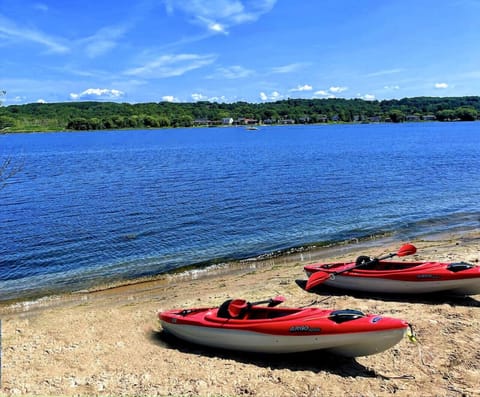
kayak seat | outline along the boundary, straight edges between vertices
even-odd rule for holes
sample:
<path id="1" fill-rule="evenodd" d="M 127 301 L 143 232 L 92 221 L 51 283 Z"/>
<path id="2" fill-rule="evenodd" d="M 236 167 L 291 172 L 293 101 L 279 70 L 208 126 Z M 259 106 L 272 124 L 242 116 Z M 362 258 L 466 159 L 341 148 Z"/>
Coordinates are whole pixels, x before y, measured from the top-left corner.
<path id="1" fill-rule="evenodd" d="M 470 269 L 474 267 L 474 265 L 464 262 L 459 262 L 457 263 L 450 263 L 447 267 L 448 270 L 454 272 L 458 272 L 464 270 Z"/>
<path id="2" fill-rule="evenodd" d="M 240 299 L 230 299 L 221 304 L 217 312 L 217 317 L 224 318 L 240 319 L 244 318 L 250 306 L 250 304 L 244 300 Z"/>
<path id="3" fill-rule="evenodd" d="M 360 318 L 365 317 L 364 313 L 358 310 L 346 309 L 342 309 L 344 310 L 336 310 L 331 312 L 328 318 L 338 324 L 348 321 L 354 320 Z"/>
<path id="4" fill-rule="evenodd" d="M 222 303 L 217 312 L 217 317 L 224 318 L 229 318 L 228 307 L 232 300 L 233 299 L 230 299 Z"/>
<path id="5" fill-rule="evenodd" d="M 380 261 L 376 258 L 371 258 L 367 256 L 360 256 L 356 259 L 355 266 L 364 270 L 372 270 L 377 268 Z"/>

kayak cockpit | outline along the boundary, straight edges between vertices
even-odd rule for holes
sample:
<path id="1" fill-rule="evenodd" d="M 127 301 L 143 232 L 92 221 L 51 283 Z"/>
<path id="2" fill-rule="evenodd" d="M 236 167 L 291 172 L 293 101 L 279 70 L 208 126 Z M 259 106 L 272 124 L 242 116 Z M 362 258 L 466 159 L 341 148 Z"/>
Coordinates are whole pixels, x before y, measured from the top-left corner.
<path id="1" fill-rule="evenodd" d="M 385 261 L 373 260 L 366 265 L 358 265 L 354 263 L 335 263 L 322 265 L 317 268 L 331 272 L 337 272 L 342 271 L 347 268 L 352 267 L 351 272 L 360 271 L 399 271 L 411 269 L 415 268 L 421 265 L 425 265 L 427 262 L 405 262 Z"/>
<path id="2" fill-rule="evenodd" d="M 295 308 L 277 308 L 269 306 L 265 307 L 257 306 L 253 303 L 248 302 L 242 299 L 229 299 L 223 303 L 218 309 L 215 317 L 229 319 L 252 319 L 260 320 L 284 317 L 300 312 L 303 309 Z"/>

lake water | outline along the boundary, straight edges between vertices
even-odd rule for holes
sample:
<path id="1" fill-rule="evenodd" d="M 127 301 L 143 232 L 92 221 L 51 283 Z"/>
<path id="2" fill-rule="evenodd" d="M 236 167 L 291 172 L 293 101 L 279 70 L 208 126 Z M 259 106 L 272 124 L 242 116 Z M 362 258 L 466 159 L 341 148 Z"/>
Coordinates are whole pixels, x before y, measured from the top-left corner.
<path id="1" fill-rule="evenodd" d="M 264 127 L 256 131 L 247 131 L 241 127 L 69 133 L 15 134 L 0 136 L 0 156 L 12 158 L 21 169 L 0 191 L 0 300 L 31 297 L 80 289 L 95 285 L 158 274 L 189 265 L 239 259 L 313 243 L 340 241 L 391 232 L 406 240 L 422 235 L 459 229 L 478 229 L 480 222 L 480 122 L 424 123 Z"/>

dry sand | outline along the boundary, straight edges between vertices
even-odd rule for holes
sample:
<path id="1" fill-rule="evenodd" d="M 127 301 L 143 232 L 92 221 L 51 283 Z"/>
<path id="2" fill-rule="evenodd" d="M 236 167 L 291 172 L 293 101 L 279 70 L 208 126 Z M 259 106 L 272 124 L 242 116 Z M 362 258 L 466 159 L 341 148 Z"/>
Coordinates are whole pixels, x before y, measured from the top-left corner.
<path id="1" fill-rule="evenodd" d="M 464 298 L 399 299 L 376 296 L 350 296 L 330 291 L 307 293 L 297 286 L 295 279 L 305 279 L 302 265 L 319 261 L 349 260 L 361 254 L 378 255 L 396 251 L 402 241 L 373 241 L 367 244 L 352 244 L 334 248 L 311 251 L 230 268 L 228 272 L 217 271 L 193 276 L 171 276 L 155 281 L 101 291 L 75 294 L 26 303 L 0 307 L 3 332 L 2 383 L 1 394 L 6 395 L 33 395 L 56 396 L 60 395 L 143 396 L 380 396 L 480 396 L 480 295 Z M 267 298 L 278 294 L 286 296 L 286 306 L 301 306 L 316 302 L 315 306 L 327 308 L 348 308 L 402 318 L 413 324 L 419 341 L 416 345 L 406 338 L 393 348 L 380 354 L 352 359 L 341 358 L 319 352 L 286 356 L 246 354 L 202 348 L 164 337 L 157 319 L 157 312 L 162 309 L 216 306 L 231 296 L 253 300 Z M 416 255 L 405 259 L 479 262 L 479 231 L 414 241 L 418 251 Z"/>

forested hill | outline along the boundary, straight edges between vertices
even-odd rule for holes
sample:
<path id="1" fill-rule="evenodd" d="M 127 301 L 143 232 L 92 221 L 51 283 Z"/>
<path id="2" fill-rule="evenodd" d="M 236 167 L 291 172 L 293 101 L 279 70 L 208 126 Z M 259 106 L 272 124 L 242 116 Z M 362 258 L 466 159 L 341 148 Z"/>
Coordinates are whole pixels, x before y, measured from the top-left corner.
<path id="1" fill-rule="evenodd" d="M 243 124 L 275 124 L 348 122 L 393 122 L 435 120 L 441 121 L 462 120 L 478 120 L 480 113 L 480 96 L 468 97 L 416 97 L 397 100 L 367 101 L 360 99 L 293 99 L 264 103 L 249 103 L 245 102 L 227 103 L 198 102 L 192 103 L 172 103 L 168 102 L 135 104 L 104 102 L 75 102 L 46 104 L 42 103 L 4 106 L 0 108 L 0 131 L 8 132 L 23 131 L 94 130 L 102 129 L 184 127 L 199 125 Z"/>

